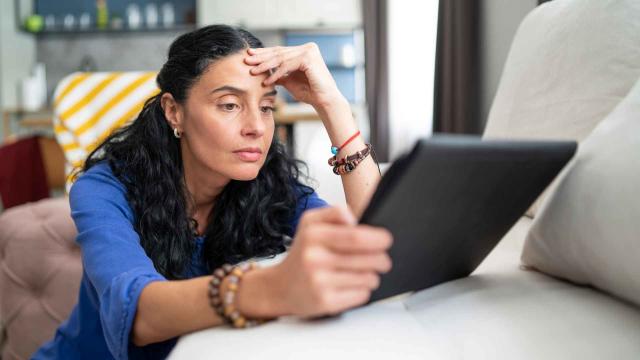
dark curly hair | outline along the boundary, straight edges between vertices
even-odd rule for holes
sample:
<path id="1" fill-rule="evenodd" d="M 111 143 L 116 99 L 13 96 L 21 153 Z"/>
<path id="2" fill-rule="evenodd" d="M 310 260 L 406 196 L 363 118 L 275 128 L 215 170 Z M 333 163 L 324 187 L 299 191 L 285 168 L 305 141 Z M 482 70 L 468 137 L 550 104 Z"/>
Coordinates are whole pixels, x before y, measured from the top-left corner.
<path id="1" fill-rule="evenodd" d="M 170 93 L 176 101 L 184 103 L 189 90 L 212 62 L 250 47 L 263 47 L 262 43 L 248 31 L 221 25 L 212 25 L 181 35 L 171 44 L 167 60 L 156 78 L 160 93 L 146 101 L 138 117 L 128 125 L 116 130 L 90 154 L 80 172 L 85 172 L 100 161 L 107 161 L 114 174 L 126 187 L 128 201 L 134 213 L 134 228 L 140 236 L 141 245 L 159 272 L 169 279 L 182 279 L 194 249 L 192 220 L 187 212 L 188 207 L 180 146 L 164 115 L 160 100 L 163 93 Z M 256 178 L 250 181 L 231 180 L 217 198 L 206 229 L 203 259 L 210 270 L 228 262 L 233 264 L 255 256 L 271 256 L 285 251 L 285 235 L 291 232 L 289 223 L 294 213 L 298 199 L 311 193 L 313 189 L 301 183 L 298 178 L 308 176 L 300 170 L 307 165 L 290 157 L 275 135 L 264 164 Z"/>

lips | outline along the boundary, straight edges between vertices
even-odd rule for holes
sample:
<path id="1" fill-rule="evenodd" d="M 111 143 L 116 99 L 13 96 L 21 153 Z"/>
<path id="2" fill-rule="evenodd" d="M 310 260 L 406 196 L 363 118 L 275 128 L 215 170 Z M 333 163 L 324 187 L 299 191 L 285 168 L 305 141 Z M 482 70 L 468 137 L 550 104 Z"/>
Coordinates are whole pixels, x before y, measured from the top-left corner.
<path id="1" fill-rule="evenodd" d="M 237 150 L 232 153 L 236 154 L 242 161 L 252 162 L 256 162 L 260 159 L 262 155 L 262 151 L 260 148 L 254 147 L 247 147 L 249 148 L 245 148 Z"/>

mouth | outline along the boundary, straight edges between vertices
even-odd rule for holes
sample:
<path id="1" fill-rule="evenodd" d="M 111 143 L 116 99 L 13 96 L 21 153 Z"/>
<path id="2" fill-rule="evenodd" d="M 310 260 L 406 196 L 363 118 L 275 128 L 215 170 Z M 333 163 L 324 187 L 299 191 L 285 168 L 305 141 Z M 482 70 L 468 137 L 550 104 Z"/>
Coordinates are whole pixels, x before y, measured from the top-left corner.
<path id="1" fill-rule="evenodd" d="M 243 161 L 250 162 L 255 162 L 259 160 L 262 156 L 262 151 L 260 148 L 254 147 L 247 147 L 249 148 L 245 148 L 234 151 L 232 152 L 235 154 Z"/>

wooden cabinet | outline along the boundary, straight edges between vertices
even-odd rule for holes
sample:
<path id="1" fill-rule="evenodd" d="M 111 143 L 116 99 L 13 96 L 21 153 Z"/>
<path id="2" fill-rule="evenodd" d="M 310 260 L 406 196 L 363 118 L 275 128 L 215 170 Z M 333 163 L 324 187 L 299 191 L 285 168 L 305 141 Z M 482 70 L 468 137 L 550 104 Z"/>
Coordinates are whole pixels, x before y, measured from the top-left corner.
<path id="1" fill-rule="evenodd" d="M 245 27 L 251 30 L 274 29 L 308 29 L 321 27 L 330 28 L 357 28 L 361 26 L 361 5 L 360 0 L 238 0 L 231 1 L 216 0 L 197 0 L 197 25 L 201 26 L 219 23 Z"/>

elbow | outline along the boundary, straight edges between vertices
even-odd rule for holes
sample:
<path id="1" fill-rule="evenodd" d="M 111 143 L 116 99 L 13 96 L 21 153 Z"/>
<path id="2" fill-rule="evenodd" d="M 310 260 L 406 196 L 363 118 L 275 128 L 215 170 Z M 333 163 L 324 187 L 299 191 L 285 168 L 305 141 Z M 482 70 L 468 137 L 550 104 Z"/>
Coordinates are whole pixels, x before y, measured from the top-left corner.
<path id="1" fill-rule="evenodd" d="M 131 340 L 134 345 L 138 347 L 144 346 L 160 341 L 160 340 L 153 330 L 151 326 L 141 318 L 137 315 L 131 330 Z"/>
<path id="2" fill-rule="evenodd" d="M 154 310 L 149 308 L 149 289 L 152 288 L 153 283 L 145 287 L 139 297 L 135 315 L 131 329 L 130 340 L 134 345 L 140 347 L 164 340 L 166 340 L 160 334 L 157 325 L 157 321 L 155 321 L 151 315 Z"/>

